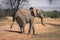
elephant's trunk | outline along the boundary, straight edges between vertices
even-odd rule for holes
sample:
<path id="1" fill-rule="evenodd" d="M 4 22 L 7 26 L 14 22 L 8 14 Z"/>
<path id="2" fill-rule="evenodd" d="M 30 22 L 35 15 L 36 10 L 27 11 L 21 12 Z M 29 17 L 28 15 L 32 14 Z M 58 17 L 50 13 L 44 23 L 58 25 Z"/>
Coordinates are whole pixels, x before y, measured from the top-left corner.
<path id="1" fill-rule="evenodd" d="M 41 24 L 44 26 L 46 26 L 43 21 L 43 17 L 39 17 L 41 18 Z"/>

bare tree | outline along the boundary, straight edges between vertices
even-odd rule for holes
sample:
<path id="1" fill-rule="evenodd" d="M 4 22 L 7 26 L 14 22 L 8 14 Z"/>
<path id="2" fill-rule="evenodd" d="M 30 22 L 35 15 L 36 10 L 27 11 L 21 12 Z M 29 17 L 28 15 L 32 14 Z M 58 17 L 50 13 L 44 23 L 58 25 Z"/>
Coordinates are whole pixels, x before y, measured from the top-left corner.
<path id="1" fill-rule="evenodd" d="M 29 2 L 26 0 L 6 0 L 6 2 L 5 2 L 8 7 L 12 10 L 12 15 L 11 15 L 13 18 L 13 22 L 15 18 L 15 15 L 17 11 L 18 10 L 20 5 L 24 2 Z"/>
<path id="2" fill-rule="evenodd" d="M 52 4 L 58 0 L 49 0 L 49 4 Z"/>
<path id="3" fill-rule="evenodd" d="M 49 0 L 49 4 L 52 4 L 52 0 Z"/>

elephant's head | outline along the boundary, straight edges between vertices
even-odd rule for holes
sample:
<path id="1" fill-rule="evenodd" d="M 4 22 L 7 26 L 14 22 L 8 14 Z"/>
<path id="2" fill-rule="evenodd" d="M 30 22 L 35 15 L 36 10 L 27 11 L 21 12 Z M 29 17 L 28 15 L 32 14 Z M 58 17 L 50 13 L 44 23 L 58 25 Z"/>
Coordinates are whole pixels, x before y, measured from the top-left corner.
<path id="1" fill-rule="evenodd" d="M 41 22 L 43 26 L 45 26 L 43 22 L 44 17 L 40 9 L 39 11 L 37 8 L 32 7 L 29 9 L 32 13 L 33 11 L 34 16 L 37 17 L 41 18 Z"/>

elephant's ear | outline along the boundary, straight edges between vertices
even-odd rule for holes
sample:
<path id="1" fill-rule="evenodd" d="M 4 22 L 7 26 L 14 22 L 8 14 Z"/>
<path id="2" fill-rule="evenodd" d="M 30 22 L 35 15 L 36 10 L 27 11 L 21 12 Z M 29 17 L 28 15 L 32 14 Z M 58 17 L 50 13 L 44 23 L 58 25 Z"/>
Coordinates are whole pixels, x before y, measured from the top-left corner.
<path id="1" fill-rule="evenodd" d="M 37 16 L 37 11 L 36 13 L 37 9 L 35 8 L 33 8 L 34 14 L 34 16 Z"/>

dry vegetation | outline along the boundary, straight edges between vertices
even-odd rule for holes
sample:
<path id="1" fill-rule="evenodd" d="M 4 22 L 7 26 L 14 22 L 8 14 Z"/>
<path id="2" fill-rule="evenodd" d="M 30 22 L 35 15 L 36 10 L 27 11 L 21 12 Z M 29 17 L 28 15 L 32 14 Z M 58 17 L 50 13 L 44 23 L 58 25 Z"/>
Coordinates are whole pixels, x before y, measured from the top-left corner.
<path id="1" fill-rule="evenodd" d="M 0 20 L 0 40 L 60 40 L 60 18 L 55 19 L 47 18 L 44 19 L 44 22 L 46 26 L 45 27 L 41 25 L 40 20 L 41 19 L 35 18 L 34 22 L 35 24 L 35 32 L 36 30 L 35 34 L 37 35 L 32 35 L 32 33 L 28 35 L 27 33 L 28 31 L 29 26 L 28 28 L 29 24 L 26 25 L 25 29 L 25 33 L 23 34 L 19 33 L 20 31 L 20 29 L 18 25 L 17 24 L 17 23 L 14 24 L 12 29 L 10 29 L 10 26 L 12 22 L 10 17 L 9 20 Z"/>

